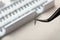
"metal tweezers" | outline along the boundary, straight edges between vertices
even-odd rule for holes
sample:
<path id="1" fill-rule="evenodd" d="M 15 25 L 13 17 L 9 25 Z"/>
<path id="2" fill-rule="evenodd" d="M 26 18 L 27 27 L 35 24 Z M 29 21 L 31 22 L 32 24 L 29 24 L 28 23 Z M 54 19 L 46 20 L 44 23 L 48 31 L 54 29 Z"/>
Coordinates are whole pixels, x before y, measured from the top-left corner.
<path id="1" fill-rule="evenodd" d="M 53 15 L 46 20 L 35 19 L 35 23 L 36 25 L 36 21 L 46 22 L 50 22 L 60 15 L 60 8 L 58 8 Z"/>

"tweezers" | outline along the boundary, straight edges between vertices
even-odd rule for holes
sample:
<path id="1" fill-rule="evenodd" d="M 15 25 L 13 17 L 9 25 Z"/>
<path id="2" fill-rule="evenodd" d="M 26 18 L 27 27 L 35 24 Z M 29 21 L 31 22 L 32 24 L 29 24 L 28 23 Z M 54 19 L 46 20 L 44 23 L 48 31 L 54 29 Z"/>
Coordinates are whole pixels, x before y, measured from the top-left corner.
<path id="1" fill-rule="evenodd" d="M 51 17 L 50 17 L 46 20 L 35 19 L 35 23 L 36 25 L 36 21 L 46 22 L 50 22 L 60 15 L 60 8 L 58 8 Z"/>

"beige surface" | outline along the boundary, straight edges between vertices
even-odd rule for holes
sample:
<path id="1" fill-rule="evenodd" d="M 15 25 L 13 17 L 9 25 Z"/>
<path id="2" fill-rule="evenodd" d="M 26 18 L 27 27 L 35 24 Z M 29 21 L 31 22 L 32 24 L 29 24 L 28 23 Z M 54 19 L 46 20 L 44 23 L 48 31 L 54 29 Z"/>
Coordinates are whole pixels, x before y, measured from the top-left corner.
<path id="1" fill-rule="evenodd" d="M 25 25 L 21 28 L 20 28 L 14 32 L 4 37 L 2 40 L 60 40 L 60 16 L 58 17 L 54 20 L 48 23 L 39 22 L 38 21 L 36 25 L 34 25 L 34 21 L 31 22 Z M 53 14 L 56 9 L 60 6 L 60 0 L 55 0 L 55 5 L 57 6 L 53 8 L 39 17 L 37 18 L 41 18 L 44 19 Z"/>

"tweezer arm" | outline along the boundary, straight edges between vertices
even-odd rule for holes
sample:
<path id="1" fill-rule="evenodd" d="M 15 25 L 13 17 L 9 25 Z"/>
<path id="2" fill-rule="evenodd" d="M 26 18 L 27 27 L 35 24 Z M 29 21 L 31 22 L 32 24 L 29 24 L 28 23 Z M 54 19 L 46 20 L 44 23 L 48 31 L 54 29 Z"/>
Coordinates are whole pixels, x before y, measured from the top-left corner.
<path id="1" fill-rule="evenodd" d="M 49 18 L 46 20 L 44 20 L 36 19 L 36 21 L 46 22 L 50 22 L 51 21 L 60 15 L 60 8 L 58 8 L 54 14 Z"/>

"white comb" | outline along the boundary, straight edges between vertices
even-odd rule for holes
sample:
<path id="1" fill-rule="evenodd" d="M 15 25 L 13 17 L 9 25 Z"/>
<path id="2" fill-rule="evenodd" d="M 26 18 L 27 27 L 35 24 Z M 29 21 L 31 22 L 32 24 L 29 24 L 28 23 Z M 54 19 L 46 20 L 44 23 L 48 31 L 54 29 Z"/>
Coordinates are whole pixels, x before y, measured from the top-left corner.
<path id="1" fill-rule="evenodd" d="M 10 4 L 7 6 L 6 6 L 0 10 L 0 37 L 1 37 L 7 34 L 8 33 L 9 33 L 19 27 L 33 19 L 34 19 L 35 15 L 38 16 L 40 14 L 48 9 L 49 9 L 54 6 L 54 1 L 52 0 L 23 0 L 19 1 L 19 0 L 15 2 Z M 37 14 L 38 15 L 36 15 L 36 14 Z"/>

